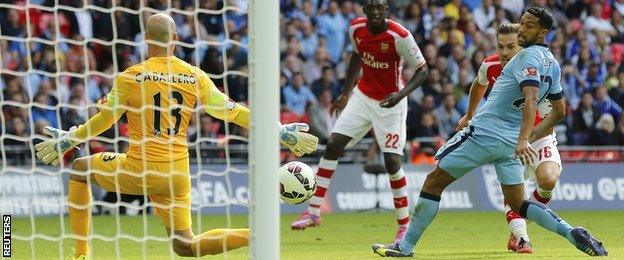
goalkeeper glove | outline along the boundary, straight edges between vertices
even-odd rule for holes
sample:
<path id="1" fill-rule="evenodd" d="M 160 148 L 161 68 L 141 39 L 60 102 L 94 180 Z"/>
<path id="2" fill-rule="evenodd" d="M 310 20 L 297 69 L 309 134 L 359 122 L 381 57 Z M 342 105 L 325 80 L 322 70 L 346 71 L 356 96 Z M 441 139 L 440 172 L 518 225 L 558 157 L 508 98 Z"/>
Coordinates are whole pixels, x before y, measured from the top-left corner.
<path id="1" fill-rule="evenodd" d="M 75 136 L 76 126 L 71 127 L 68 132 L 66 131 L 47 126 L 42 130 L 45 134 L 50 136 L 52 139 L 47 140 L 35 145 L 36 157 L 46 164 L 50 164 L 54 166 L 58 165 L 63 155 L 69 150 L 75 147 L 80 143 Z"/>
<path id="2" fill-rule="evenodd" d="M 316 136 L 306 133 L 309 129 L 308 125 L 304 123 L 291 123 L 291 124 L 280 125 L 280 143 L 285 146 L 289 148 L 297 157 L 301 157 L 305 154 L 309 154 L 317 150 L 318 140 Z"/>

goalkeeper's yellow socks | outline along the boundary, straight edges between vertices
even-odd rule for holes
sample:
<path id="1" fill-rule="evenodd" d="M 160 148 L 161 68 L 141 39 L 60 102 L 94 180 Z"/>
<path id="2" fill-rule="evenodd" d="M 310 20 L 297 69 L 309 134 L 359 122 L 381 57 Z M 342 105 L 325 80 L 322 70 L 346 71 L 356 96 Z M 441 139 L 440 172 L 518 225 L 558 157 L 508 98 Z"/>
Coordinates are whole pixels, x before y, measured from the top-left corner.
<path id="1" fill-rule="evenodd" d="M 200 257 L 208 254 L 212 255 L 242 247 L 247 246 L 249 242 L 249 229 L 213 229 L 196 236 L 193 238 L 191 248 L 194 253 L 199 252 Z"/>
<path id="2" fill-rule="evenodd" d="M 87 256 L 89 255 L 89 249 L 87 237 L 89 232 L 89 223 L 91 215 L 91 193 L 88 187 L 87 183 L 71 180 L 69 182 L 68 194 L 68 208 L 71 227 L 74 234 L 84 238 L 76 238 L 76 251 L 74 256 L 78 257 L 82 255 Z"/>

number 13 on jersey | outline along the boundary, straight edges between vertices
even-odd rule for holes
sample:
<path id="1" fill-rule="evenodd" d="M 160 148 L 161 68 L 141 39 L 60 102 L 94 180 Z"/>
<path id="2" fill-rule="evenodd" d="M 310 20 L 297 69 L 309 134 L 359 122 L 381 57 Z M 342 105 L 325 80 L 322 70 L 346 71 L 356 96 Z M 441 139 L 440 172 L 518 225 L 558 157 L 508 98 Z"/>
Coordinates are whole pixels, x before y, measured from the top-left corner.
<path id="1" fill-rule="evenodd" d="M 153 119 L 154 124 L 153 128 L 154 130 L 154 135 L 158 136 L 161 132 L 161 92 L 157 92 L 153 97 L 154 105 L 156 107 L 154 110 L 154 121 Z M 176 107 L 169 110 L 169 114 L 175 118 L 174 129 L 167 128 L 168 135 L 174 135 L 178 134 L 180 126 L 181 120 L 181 107 Z M 171 98 L 176 100 L 178 105 L 181 106 L 183 103 L 183 96 L 180 92 L 176 91 L 171 91 Z"/>

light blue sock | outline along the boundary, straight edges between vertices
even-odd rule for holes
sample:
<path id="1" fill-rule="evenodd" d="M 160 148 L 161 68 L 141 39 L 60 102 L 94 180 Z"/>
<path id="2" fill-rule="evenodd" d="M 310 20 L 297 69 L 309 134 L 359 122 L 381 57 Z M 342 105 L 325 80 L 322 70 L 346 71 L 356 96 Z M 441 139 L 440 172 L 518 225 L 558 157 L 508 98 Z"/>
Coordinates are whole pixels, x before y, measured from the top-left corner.
<path id="1" fill-rule="evenodd" d="M 572 226 L 568 224 L 565 220 L 561 219 L 558 215 L 545 205 L 538 202 L 526 200 L 525 199 L 520 210 L 520 215 L 528 219 L 533 221 L 539 225 L 564 237 L 576 246 L 576 241 L 571 234 Z"/>
<path id="2" fill-rule="evenodd" d="M 403 254 L 409 254 L 413 252 L 413 249 L 425 230 L 435 217 L 439 208 L 440 197 L 427 193 L 421 192 L 415 207 L 413 209 L 410 214 L 410 222 L 406 233 L 399 245 L 399 248 Z"/>

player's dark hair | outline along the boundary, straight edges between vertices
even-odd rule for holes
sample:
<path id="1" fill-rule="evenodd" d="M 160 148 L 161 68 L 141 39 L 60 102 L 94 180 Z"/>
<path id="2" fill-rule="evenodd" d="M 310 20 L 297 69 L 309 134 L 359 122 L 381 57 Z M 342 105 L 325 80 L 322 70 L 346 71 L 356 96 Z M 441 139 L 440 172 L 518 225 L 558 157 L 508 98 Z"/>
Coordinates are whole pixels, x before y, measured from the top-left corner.
<path id="1" fill-rule="evenodd" d="M 506 24 L 500 24 L 497 29 L 497 36 L 501 34 L 513 34 L 511 33 L 517 34 L 519 31 L 519 24 L 515 23 L 508 23 Z"/>
<path id="2" fill-rule="evenodd" d="M 525 11 L 536 17 L 539 19 L 539 23 L 542 28 L 550 30 L 552 28 L 553 22 L 553 16 L 551 12 L 545 8 L 539 7 L 533 6 L 535 7 L 531 7 Z"/>

